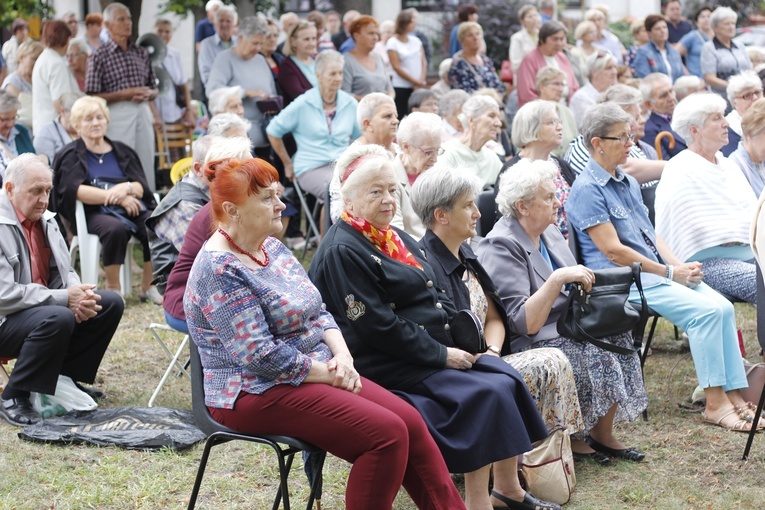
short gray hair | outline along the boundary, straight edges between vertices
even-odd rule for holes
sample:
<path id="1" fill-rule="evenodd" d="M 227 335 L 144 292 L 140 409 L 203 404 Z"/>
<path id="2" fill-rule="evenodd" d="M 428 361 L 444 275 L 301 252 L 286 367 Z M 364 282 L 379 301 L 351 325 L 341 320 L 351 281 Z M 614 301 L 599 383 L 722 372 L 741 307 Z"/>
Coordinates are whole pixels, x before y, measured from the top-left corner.
<path id="1" fill-rule="evenodd" d="M 450 70 L 453 60 L 452 58 L 446 58 L 440 62 L 438 69 L 438 77 L 443 80 L 448 80 L 448 74 Z"/>
<path id="2" fill-rule="evenodd" d="M 517 112 L 513 120 L 511 132 L 512 143 L 518 148 L 522 149 L 532 142 L 539 141 L 539 134 L 547 117 L 554 115 L 557 117 L 557 109 L 554 102 L 539 99 L 524 104 Z"/>
<path id="3" fill-rule="evenodd" d="M 248 16 L 243 18 L 238 29 L 238 36 L 243 39 L 248 39 L 252 37 L 260 35 L 265 36 L 271 32 L 265 19 L 258 16 Z"/>
<path id="4" fill-rule="evenodd" d="M 333 177 L 336 186 L 340 191 L 343 201 L 343 210 L 346 203 L 354 198 L 359 188 L 366 184 L 369 180 L 377 175 L 386 166 L 391 167 L 390 155 L 382 146 L 373 144 L 360 144 L 356 143 L 349 146 L 336 161 Z M 352 172 L 343 181 L 343 177 L 350 166 L 356 164 Z"/>
<path id="5" fill-rule="evenodd" d="M 220 0 L 209 0 L 205 5 L 205 11 L 209 11 L 214 9 L 219 8 L 224 5 L 222 1 Z"/>
<path id="6" fill-rule="evenodd" d="M 593 62 L 589 70 L 589 77 L 591 80 L 595 73 L 604 70 L 610 63 L 617 67 L 617 61 L 613 54 L 608 52 L 604 52 L 603 54 L 598 56 Z"/>
<path id="7" fill-rule="evenodd" d="M 207 135 L 210 135 L 224 137 L 227 131 L 232 128 L 242 128 L 247 133 L 251 128 L 251 123 L 246 119 L 232 113 L 221 113 L 212 117 L 209 123 Z"/>
<path id="8" fill-rule="evenodd" d="M 238 16 L 236 8 L 233 6 L 224 4 L 218 8 L 215 12 L 213 17 L 213 21 L 215 22 L 219 21 L 220 16 L 224 14 L 228 14 L 232 16 L 233 20 L 232 21 L 235 25 L 238 21 Z"/>
<path id="9" fill-rule="evenodd" d="M 668 76 L 663 73 L 655 72 L 647 75 L 640 81 L 639 89 L 645 101 L 652 101 L 652 94 L 655 87 L 661 82 L 665 82 L 671 84 L 672 82 Z"/>
<path id="10" fill-rule="evenodd" d="M 439 100 L 439 111 L 441 116 L 447 117 L 459 112 L 462 108 L 464 104 L 471 96 L 465 91 L 461 89 L 453 89 L 443 95 Z"/>
<path id="11" fill-rule="evenodd" d="M 206 158 L 206 156 L 215 137 L 211 135 L 204 135 L 196 139 L 192 144 L 192 158 L 194 162 L 198 162 L 202 163 Z"/>
<path id="12" fill-rule="evenodd" d="M 327 66 L 333 63 L 338 63 L 342 68 L 344 64 L 344 58 L 342 54 L 334 50 L 326 50 L 320 52 L 315 59 L 315 71 L 317 76 L 323 75 Z"/>
<path id="13" fill-rule="evenodd" d="M 751 70 L 746 70 L 729 78 L 726 93 L 729 101 L 734 107 L 740 93 L 749 88 L 756 88 L 762 91 L 762 82 L 759 77 L 758 74 Z"/>
<path id="14" fill-rule="evenodd" d="M 69 48 L 78 50 L 79 52 L 83 52 L 89 55 L 91 52 L 90 47 L 84 39 L 72 38 L 69 43 Z"/>
<path id="15" fill-rule="evenodd" d="M 125 11 L 130 13 L 129 8 L 125 5 L 118 2 L 114 2 L 107 5 L 103 12 L 103 21 L 110 23 L 114 21 L 115 14 L 119 11 Z"/>
<path id="16" fill-rule="evenodd" d="M 0 113 L 4 113 L 9 112 L 13 110 L 17 110 L 21 108 L 21 104 L 18 98 L 10 93 L 4 90 L 0 90 Z"/>
<path id="17" fill-rule="evenodd" d="M 4 172 L 3 178 L 4 182 L 12 183 L 15 187 L 22 186 L 26 180 L 26 170 L 33 165 L 38 165 L 48 169 L 52 177 L 53 173 L 48 164 L 45 162 L 38 156 L 32 153 L 24 153 L 21 154 L 10 162 Z"/>
<path id="18" fill-rule="evenodd" d="M 434 213 L 438 209 L 448 212 L 452 210 L 460 198 L 469 192 L 474 196 L 481 192 L 482 182 L 470 167 L 453 167 L 437 164 L 435 167 L 422 173 L 416 180 L 411 193 L 412 207 L 426 228 L 431 228 L 435 220 Z"/>
<path id="19" fill-rule="evenodd" d="M 566 76 L 564 72 L 557 68 L 550 66 L 547 66 L 540 68 L 535 77 L 535 89 L 539 92 L 540 87 L 552 82 L 555 79 L 561 77 L 565 80 Z"/>
<path id="20" fill-rule="evenodd" d="M 244 89 L 238 85 L 228 87 L 222 87 L 210 92 L 208 97 L 209 111 L 214 116 L 225 112 L 226 104 L 231 96 L 235 96 L 241 98 L 244 96 Z"/>
<path id="21" fill-rule="evenodd" d="M 673 84 L 673 88 L 676 94 L 678 101 L 689 95 L 691 88 L 695 88 L 701 86 L 705 87 L 705 83 L 704 80 L 695 75 L 679 76 Z"/>
<path id="22" fill-rule="evenodd" d="M 727 19 L 732 19 L 737 22 L 738 14 L 734 10 L 729 7 L 720 6 L 716 8 L 711 14 L 709 20 L 710 26 L 715 29 L 719 23 Z"/>
<path id="23" fill-rule="evenodd" d="M 252 143 L 248 137 L 212 137 L 204 162 L 205 167 L 211 162 L 230 158 L 240 161 L 251 158 Z"/>
<path id="24" fill-rule="evenodd" d="M 395 102 L 390 96 L 384 93 L 376 92 L 365 95 L 358 103 L 356 114 L 359 128 L 362 129 L 363 123 L 364 120 L 373 118 L 378 107 L 384 104 L 389 104 L 395 107 Z"/>
<path id="25" fill-rule="evenodd" d="M 79 98 L 84 96 L 84 94 L 78 90 L 75 92 L 64 92 L 59 98 L 54 101 L 54 105 L 59 107 L 66 111 L 71 111 L 74 104 Z"/>
<path id="26" fill-rule="evenodd" d="M 503 217 L 513 217 L 518 218 L 519 214 L 517 207 L 517 201 L 530 201 L 537 193 L 544 182 L 552 181 L 557 175 L 558 171 L 554 163 L 549 160 L 536 160 L 522 159 L 517 163 L 509 168 L 500 176 L 498 193 L 496 199 L 499 211 Z"/>
<path id="27" fill-rule="evenodd" d="M 694 138 L 691 133 L 691 127 L 701 128 L 709 115 L 717 113 L 724 114 L 727 104 L 723 98 L 714 93 L 695 93 L 688 96 L 678 103 L 675 109 L 672 117 L 671 126 L 672 130 L 679 134 L 689 145 L 693 142 Z"/>
<path id="28" fill-rule="evenodd" d="M 467 128 L 469 120 L 475 119 L 491 108 L 499 108 L 497 101 L 492 97 L 485 95 L 473 95 L 462 105 L 462 112 L 458 117 L 464 128 Z"/>
<path id="29" fill-rule="evenodd" d="M 618 83 L 611 86 L 599 97 L 598 102 L 611 102 L 616 104 L 623 109 L 633 105 L 640 105 L 643 101 L 643 97 L 640 91 L 633 87 L 620 83 Z"/>
<path id="30" fill-rule="evenodd" d="M 441 119 L 439 116 L 433 113 L 419 112 L 413 112 L 401 120 L 398 128 L 396 138 L 399 145 L 406 143 L 410 145 L 422 145 L 425 140 L 435 140 L 439 145 L 441 142 L 441 135 L 443 127 Z"/>
<path id="31" fill-rule="evenodd" d="M 630 124 L 633 118 L 621 108 L 613 103 L 600 103 L 589 109 L 584 118 L 580 129 L 585 145 L 589 151 L 593 151 L 592 138 L 607 136 L 615 124 L 622 123 Z"/>

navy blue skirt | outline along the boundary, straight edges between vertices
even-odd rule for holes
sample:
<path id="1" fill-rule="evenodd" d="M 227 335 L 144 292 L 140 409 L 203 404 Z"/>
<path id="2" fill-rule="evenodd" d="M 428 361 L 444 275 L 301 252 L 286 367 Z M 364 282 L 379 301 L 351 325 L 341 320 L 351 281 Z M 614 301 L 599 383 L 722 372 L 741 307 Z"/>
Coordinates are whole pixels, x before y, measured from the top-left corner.
<path id="1" fill-rule="evenodd" d="M 513 457 L 531 450 L 531 443 L 545 438 L 548 434 L 545 424 L 520 374 L 502 359 L 489 355 L 481 357 L 471 370 L 444 369 L 431 375 L 406 391 L 393 391 L 413 405 L 420 412 L 452 473 L 465 473 L 474 471 L 493 462 Z"/>

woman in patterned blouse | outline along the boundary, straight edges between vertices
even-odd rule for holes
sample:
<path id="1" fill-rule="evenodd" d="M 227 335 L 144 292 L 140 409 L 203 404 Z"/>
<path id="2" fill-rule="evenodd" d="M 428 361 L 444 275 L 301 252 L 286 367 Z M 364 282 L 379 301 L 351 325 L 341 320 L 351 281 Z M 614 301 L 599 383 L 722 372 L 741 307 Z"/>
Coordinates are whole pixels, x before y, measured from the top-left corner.
<path id="1" fill-rule="evenodd" d="M 504 97 L 505 91 L 505 86 L 498 76 L 491 60 L 485 55 L 479 53 L 483 39 L 483 30 L 477 22 L 465 22 L 460 25 L 458 32 L 458 39 L 462 45 L 462 50 L 454 55 L 449 75 L 449 81 L 452 88 L 465 90 L 468 94 L 485 87 L 494 88 Z"/>
<path id="2" fill-rule="evenodd" d="M 345 509 L 390 509 L 402 483 L 419 508 L 438 509 L 465 508 L 448 472 L 444 460 L 417 411 L 406 402 L 359 375 L 339 329 L 301 265 L 286 247 L 271 235 L 281 230 L 281 215 L 285 207 L 277 196 L 278 174 L 272 166 L 259 158 L 242 161 L 226 160 L 211 165 L 204 171 L 210 182 L 213 221 L 218 227 L 199 253 L 190 274 L 184 304 L 191 337 L 198 347 L 204 372 L 205 401 L 213 418 L 226 426 L 249 434 L 279 434 L 301 438 L 353 464 L 347 483 Z"/>

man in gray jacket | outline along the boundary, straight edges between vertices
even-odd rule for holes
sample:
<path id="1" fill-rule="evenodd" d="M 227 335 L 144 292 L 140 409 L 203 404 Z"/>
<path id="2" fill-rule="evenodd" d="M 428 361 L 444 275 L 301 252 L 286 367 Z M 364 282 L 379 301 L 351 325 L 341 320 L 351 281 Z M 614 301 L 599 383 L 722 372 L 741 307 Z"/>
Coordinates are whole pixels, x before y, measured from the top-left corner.
<path id="1" fill-rule="evenodd" d="M 48 394 L 55 394 L 59 373 L 75 380 L 92 384 L 101 361 L 123 314 L 124 302 L 117 293 L 110 291 L 95 292 L 95 286 L 82 284 L 71 266 L 66 244 L 52 213 L 47 211 L 52 185 L 52 170 L 33 154 L 24 154 L 13 160 L 5 171 L 3 188 L 0 192 L 0 357 L 17 358 L 8 384 L 0 396 L 0 417 L 12 424 L 22 426 L 36 423 L 41 418 L 32 408 L 29 397 L 31 391 Z M 96 389 L 79 387 L 93 396 L 104 396 Z"/>

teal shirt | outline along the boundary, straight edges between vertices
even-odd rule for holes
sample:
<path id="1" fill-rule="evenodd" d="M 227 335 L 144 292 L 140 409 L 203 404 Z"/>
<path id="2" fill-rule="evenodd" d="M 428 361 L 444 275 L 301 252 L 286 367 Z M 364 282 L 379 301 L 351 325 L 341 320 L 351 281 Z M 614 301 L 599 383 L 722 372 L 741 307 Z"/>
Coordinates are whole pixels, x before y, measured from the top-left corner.
<path id="1" fill-rule="evenodd" d="M 325 165 L 336 160 L 353 141 L 361 135 L 356 118 L 357 100 L 342 90 L 338 90 L 336 111 L 330 132 L 319 88 L 315 87 L 307 91 L 295 99 L 270 122 L 266 132 L 273 137 L 282 138 L 287 134 L 291 133 L 295 139 L 298 149 L 292 160 L 294 175 L 298 176 L 308 171 Z"/>

